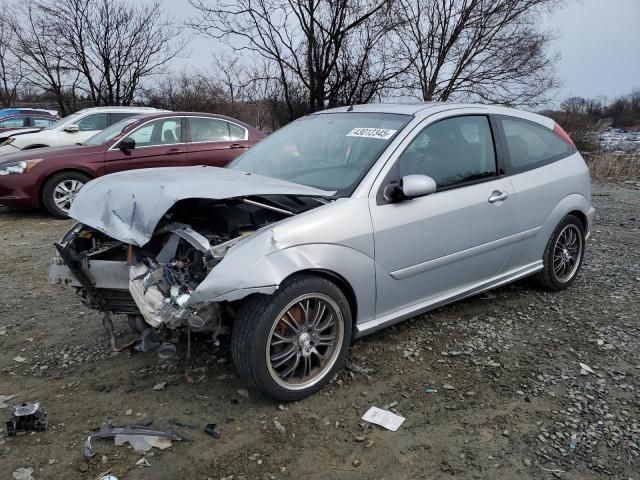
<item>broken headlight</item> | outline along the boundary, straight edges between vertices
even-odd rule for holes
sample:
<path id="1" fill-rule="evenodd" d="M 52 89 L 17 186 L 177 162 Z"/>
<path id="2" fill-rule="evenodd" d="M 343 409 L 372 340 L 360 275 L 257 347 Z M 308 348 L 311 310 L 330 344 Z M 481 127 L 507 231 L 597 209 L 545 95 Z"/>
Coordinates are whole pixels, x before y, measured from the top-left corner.
<path id="1" fill-rule="evenodd" d="M 2 164 L 0 164 L 0 176 L 25 173 L 30 171 L 39 163 L 44 159 L 35 159 L 32 160 L 13 162 Z"/>

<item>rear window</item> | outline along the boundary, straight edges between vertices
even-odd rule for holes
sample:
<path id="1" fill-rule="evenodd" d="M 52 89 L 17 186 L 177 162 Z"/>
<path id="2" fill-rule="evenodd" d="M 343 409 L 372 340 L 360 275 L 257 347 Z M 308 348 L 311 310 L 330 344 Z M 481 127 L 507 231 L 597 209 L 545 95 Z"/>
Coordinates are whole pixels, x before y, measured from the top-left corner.
<path id="1" fill-rule="evenodd" d="M 505 137 L 511 169 L 512 173 L 518 173 L 545 165 L 566 157 L 574 153 L 574 148 L 552 130 L 530 121 L 506 117 L 501 117 L 500 121 Z"/>

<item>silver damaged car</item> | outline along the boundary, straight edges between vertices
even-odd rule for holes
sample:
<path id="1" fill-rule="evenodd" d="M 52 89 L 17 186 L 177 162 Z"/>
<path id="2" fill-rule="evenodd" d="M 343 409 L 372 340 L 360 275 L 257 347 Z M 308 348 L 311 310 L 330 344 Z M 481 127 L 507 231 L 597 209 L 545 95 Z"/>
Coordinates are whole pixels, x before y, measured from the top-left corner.
<path id="1" fill-rule="evenodd" d="M 567 134 L 552 119 L 518 110 L 481 105 L 434 103 L 411 105 L 364 105 L 327 110 L 295 121 L 260 142 L 225 169 L 201 166 L 126 171 L 92 180 L 80 192 L 69 214 L 79 222 L 59 243 L 50 269 L 50 281 L 76 287 L 86 305 L 102 311 L 115 348 L 111 315 L 127 314 L 132 327 L 142 334 L 140 350 L 174 348 L 180 333 L 199 333 L 214 337 L 229 335 L 234 363 L 245 380 L 267 395 L 288 402 L 317 392 L 344 363 L 351 342 L 356 338 L 437 307 L 532 275 L 546 288 L 557 291 L 571 285 L 580 271 L 594 214 L 588 168 Z"/>

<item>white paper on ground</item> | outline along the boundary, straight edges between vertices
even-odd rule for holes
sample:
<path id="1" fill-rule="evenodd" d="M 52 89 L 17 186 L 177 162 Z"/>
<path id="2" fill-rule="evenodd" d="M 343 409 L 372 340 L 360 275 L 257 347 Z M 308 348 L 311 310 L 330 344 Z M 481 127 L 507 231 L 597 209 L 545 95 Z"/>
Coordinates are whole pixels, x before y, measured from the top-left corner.
<path id="1" fill-rule="evenodd" d="M 381 409 L 377 407 L 372 407 L 361 417 L 365 421 L 379 425 L 391 431 L 397 431 L 405 420 L 405 418 L 386 410 Z"/>

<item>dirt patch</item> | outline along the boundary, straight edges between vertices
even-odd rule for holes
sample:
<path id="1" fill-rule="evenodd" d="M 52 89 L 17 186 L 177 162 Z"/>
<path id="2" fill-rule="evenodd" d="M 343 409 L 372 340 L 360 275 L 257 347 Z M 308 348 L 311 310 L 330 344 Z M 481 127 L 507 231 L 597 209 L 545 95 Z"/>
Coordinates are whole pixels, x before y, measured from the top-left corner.
<path id="1" fill-rule="evenodd" d="M 523 282 L 443 308 L 362 339 L 353 346 L 351 358 L 355 364 L 377 370 L 369 376 L 342 370 L 328 387 L 310 399 L 281 406 L 250 390 L 247 399 L 226 350 L 195 339 L 193 363 L 185 373 L 184 347 L 173 361 L 161 363 L 154 354 L 112 353 L 98 315 L 84 308 L 71 290 L 47 285 L 47 272 L 53 244 L 73 222 L 53 220 L 39 213 L 0 210 L 0 395 L 17 394 L 15 401 L 41 400 L 50 416 L 50 431 L 0 440 L 0 461 L 3 479 L 19 467 L 34 468 L 34 479 L 92 478 L 107 470 L 122 479 L 230 478 L 310 478 L 314 479 L 379 478 L 391 479 L 420 478 L 629 478 L 637 473 L 640 453 L 640 318 L 640 182 L 595 186 L 596 223 L 583 270 L 574 288 L 558 293 L 542 292 Z M 142 455 L 108 440 L 95 442 L 96 458 L 85 460 L 80 449 L 88 432 L 104 423 L 130 424 L 151 417 L 156 425 L 169 425 L 188 440 L 145 455 L 152 467 L 135 467 Z M 408 419 L 397 433 L 364 424 L 359 418 L 372 405 L 391 408 Z M 222 437 L 216 440 L 203 432 L 206 423 L 218 423 Z M 590 366 L 596 374 L 581 375 L 579 361 Z M 124 332 L 127 321 L 118 318 L 116 327 Z M 1 421 L 10 415 L 10 408 L 0 409 Z M 160 382 L 168 382 L 163 390 L 152 389 Z"/>

